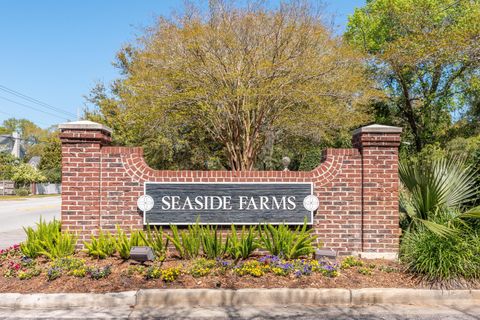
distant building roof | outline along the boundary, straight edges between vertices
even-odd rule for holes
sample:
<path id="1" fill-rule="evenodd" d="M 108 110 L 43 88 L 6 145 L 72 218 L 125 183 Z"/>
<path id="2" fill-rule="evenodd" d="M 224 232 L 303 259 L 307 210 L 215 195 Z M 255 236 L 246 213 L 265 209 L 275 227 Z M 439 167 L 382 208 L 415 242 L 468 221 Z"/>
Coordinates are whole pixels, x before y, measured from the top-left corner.
<path id="1" fill-rule="evenodd" d="M 35 168 L 38 168 L 41 160 L 41 157 L 39 156 L 33 156 L 28 162 L 28 164 Z"/>

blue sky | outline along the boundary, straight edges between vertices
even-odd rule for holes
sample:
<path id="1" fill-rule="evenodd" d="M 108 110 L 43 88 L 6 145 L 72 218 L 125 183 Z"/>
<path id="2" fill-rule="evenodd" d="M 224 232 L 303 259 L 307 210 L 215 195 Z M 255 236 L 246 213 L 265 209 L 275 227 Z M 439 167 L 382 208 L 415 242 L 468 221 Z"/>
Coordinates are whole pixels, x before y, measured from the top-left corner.
<path id="1" fill-rule="evenodd" d="M 141 28 L 152 25 L 156 16 L 169 14 L 173 10 L 181 10 L 183 1 L 165 0 L 76 0 L 64 1 L 56 0 L 28 1 L 24 0 L 8 1 L 0 1 L 0 122 L 11 117 L 26 118 L 45 128 L 51 125 L 75 119 L 78 110 L 84 107 L 84 97 L 97 82 L 109 82 L 119 76 L 112 64 L 115 54 L 122 45 L 135 39 L 135 35 L 141 33 Z M 355 7 L 364 6 L 365 0 L 329 0 L 324 2 L 326 6 L 326 16 L 333 16 L 340 31 L 344 28 L 348 15 L 353 13 Z M 4 91 L 10 89 L 56 108 L 53 110 L 21 98 L 17 95 Z M 25 106 L 32 107 L 39 110 L 34 110 Z"/>

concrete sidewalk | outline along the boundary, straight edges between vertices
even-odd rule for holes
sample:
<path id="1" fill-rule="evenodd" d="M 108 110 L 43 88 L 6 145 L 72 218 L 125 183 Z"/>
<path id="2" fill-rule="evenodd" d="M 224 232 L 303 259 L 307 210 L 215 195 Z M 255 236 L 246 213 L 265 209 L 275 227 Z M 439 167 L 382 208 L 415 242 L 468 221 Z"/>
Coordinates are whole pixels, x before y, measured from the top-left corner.
<path id="1" fill-rule="evenodd" d="M 0 318 L 13 319 L 174 319 L 287 319 L 291 318 L 308 319 L 479 319 L 480 311 L 480 290 L 442 290 L 383 288 L 345 289 L 299 289 L 277 288 L 273 289 L 141 289 L 137 291 L 98 294 L 92 293 L 64 293 L 40 294 L 0 293 Z"/>
<path id="2" fill-rule="evenodd" d="M 467 320 L 479 319 L 480 311 L 480 306 L 463 307 L 395 305 L 339 306 L 327 306 L 297 305 L 295 306 L 255 307 L 188 307 L 166 308 L 131 308 L 127 307 L 105 308 L 25 309 L 6 309 L 0 308 L 0 319 L 7 319 L 270 319 L 332 319 L 374 319 L 397 320 L 407 319 L 436 320 L 450 319 Z"/>

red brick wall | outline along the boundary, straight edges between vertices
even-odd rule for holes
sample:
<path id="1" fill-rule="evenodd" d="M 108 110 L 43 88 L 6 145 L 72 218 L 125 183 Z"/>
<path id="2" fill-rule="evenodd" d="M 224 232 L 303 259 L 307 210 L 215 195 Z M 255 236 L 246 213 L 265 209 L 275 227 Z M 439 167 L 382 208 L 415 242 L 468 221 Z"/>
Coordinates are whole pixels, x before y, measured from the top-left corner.
<path id="1" fill-rule="evenodd" d="M 313 228 L 325 247 L 334 249 L 344 254 L 355 252 L 385 252 L 396 253 L 398 249 L 398 176 L 397 172 L 399 133 L 387 133 L 369 132 L 368 127 L 362 128 L 354 134 L 354 149 L 325 149 L 321 165 L 310 172 L 284 171 L 181 171 L 153 170 L 144 161 L 142 148 L 132 147 L 113 147 L 108 145 L 111 140 L 109 130 L 100 128 L 92 129 L 61 127 L 62 153 L 62 225 L 69 230 L 77 232 L 80 241 L 87 240 L 91 233 L 101 229 L 114 230 L 117 224 L 126 229 L 143 227 L 142 213 L 136 207 L 137 198 L 143 194 L 143 183 L 147 181 L 156 182 L 314 182 L 314 190 L 320 201 L 320 206 L 315 214 Z"/>

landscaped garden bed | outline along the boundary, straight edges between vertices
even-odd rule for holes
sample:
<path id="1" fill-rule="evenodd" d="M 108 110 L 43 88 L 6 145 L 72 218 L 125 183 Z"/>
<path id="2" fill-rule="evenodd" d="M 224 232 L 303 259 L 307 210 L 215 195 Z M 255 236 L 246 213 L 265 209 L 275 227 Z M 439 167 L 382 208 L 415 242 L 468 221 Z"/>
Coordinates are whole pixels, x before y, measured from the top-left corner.
<path id="1" fill-rule="evenodd" d="M 315 247 L 315 238 L 305 226 L 294 230 L 284 226 L 268 226 L 243 228 L 239 233 L 234 228 L 228 237 L 222 235 L 213 227 L 195 225 L 180 231 L 173 226 L 170 235 L 159 230 L 133 231 L 128 235 L 119 229 L 115 235 L 103 231 L 86 244 L 84 250 L 75 250 L 75 237 L 67 232 L 60 232 L 60 224 L 56 221 L 49 223 L 41 221 L 36 229 L 26 228 L 28 240 L 22 244 L 0 252 L 0 291 L 25 293 L 42 292 L 109 292 L 133 290 L 144 288 L 265 288 L 354 288 L 377 287 L 423 287 L 415 277 L 403 271 L 400 263 L 383 260 L 363 260 L 350 256 L 332 260 L 316 260 L 311 257 Z M 131 246 L 148 245 L 156 252 L 156 260 L 143 263 L 131 260 L 129 256 Z"/>
<path id="2" fill-rule="evenodd" d="M 203 258 L 188 260 L 168 258 L 162 262 L 156 261 L 143 264 L 130 260 L 124 260 L 117 256 L 100 259 L 92 258 L 82 251 L 71 257 L 57 259 L 52 261 L 44 257 L 33 259 L 22 257 L 20 250 L 16 248 L 2 254 L 0 272 L 0 291 L 25 293 L 44 292 L 112 292 L 134 290 L 142 288 L 226 288 L 230 289 L 247 288 L 354 288 L 377 287 L 417 287 L 422 286 L 411 276 L 401 271 L 401 266 L 395 262 L 383 260 L 365 260 L 349 257 L 332 261 L 318 262 L 312 259 L 300 259 L 284 261 L 274 256 L 255 255 L 244 261 L 239 261 L 236 265 L 233 260 L 210 260 Z"/>

